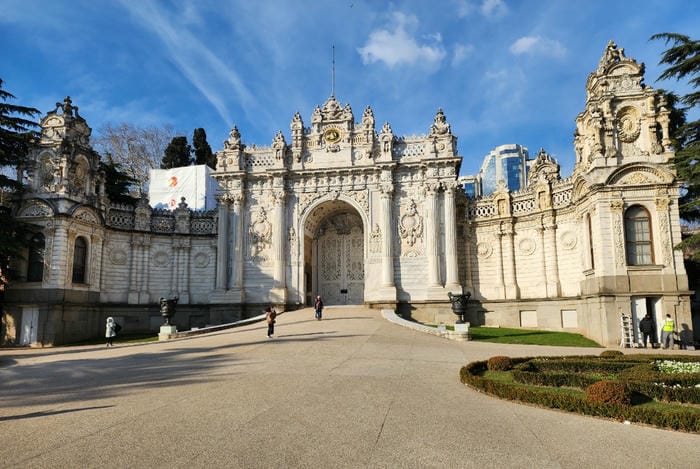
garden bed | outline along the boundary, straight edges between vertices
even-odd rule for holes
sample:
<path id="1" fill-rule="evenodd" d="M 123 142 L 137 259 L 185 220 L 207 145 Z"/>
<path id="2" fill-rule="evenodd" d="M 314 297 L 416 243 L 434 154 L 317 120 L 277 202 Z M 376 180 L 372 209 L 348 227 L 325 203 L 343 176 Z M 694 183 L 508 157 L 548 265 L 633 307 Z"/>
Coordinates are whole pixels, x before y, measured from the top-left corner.
<path id="1" fill-rule="evenodd" d="M 535 357 L 519 358 L 493 357 L 487 361 L 471 362 L 460 370 L 461 381 L 470 387 L 501 398 L 582 414 L 651 425 L 658 427 L 695 433 L 700 433 L 700 358 L 687 356 L 625 355 L 616 351 L 607 351 L 599 356 Z"/>

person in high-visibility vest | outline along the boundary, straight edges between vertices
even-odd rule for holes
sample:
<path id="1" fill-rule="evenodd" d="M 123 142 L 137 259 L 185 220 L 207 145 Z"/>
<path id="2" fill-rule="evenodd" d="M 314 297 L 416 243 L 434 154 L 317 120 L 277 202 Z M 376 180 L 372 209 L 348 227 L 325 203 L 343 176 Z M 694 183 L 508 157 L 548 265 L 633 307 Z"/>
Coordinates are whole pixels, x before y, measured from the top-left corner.
<path id="1" fill-rule="evenodd" d="M 673 349 L 674 345 L 674 341 L 675 323 L 670 314 L 667 314 L 662 328 L 661 335 L 661 342 L 664 349 L 669 348 Z"/>

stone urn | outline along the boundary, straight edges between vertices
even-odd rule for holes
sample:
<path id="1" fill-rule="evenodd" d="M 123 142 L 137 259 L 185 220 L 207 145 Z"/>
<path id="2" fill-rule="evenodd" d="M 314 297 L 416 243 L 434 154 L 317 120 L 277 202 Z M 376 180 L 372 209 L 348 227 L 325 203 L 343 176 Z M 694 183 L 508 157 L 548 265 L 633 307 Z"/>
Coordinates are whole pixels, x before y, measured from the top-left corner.
<path id="1" fill-rule="evenodd" d="M 160 308 L 161 314 L 164 319 L 164 323 L 163 325 L 167 326 L 171 325 L 169 320 L 174 316 L 176 307 L 179 297 L 175 296 L 176 297 L 167 299 L 162 297 L 160 299 Z"/>
<path id="2" fill-rule="evenodd" d="M 466 314 L 467 310 L 468 301 L 472 293 L 468 292 L 459 294 L 453 294 L 450 292 L 448 292 L 448 297 L 451 303 L 452 310 L 454 314 L 458 316 L 458 321 L 457 319 L 456 324 L 465 324 L 464 315 Z"/>

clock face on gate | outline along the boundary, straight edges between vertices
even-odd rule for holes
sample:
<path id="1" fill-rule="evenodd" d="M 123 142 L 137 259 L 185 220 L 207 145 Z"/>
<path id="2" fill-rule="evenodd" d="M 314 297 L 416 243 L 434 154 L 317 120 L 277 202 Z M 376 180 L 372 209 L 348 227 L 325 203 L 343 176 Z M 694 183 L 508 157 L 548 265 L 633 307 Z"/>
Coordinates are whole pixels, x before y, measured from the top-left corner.
<path id="1" fill-rule="evenodd" d="M 331 144 L 338 143 L 341 139 L 342 135 L 340 130 L 335 128 L 329 128 L 323 132 L 323 138 L 326 143 Z"/>

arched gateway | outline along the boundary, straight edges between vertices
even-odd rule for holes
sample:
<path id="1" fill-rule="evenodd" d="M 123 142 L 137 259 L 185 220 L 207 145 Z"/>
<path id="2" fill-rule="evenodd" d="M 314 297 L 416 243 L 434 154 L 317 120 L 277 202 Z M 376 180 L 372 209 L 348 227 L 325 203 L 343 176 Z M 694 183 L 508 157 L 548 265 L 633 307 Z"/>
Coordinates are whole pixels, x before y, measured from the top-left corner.
<path id="1" fill-rule="evenodd" d="M 339 200 L 323 202 L 313 209 L 304 224 L 304 286 L 307 300 L 307 304 L 311 304 L 315 294 L 320 294 L 326 305 L 360 304 L 364 303 L 365 261 L 363 219 L 359 213 L 350 203 Z"/>

